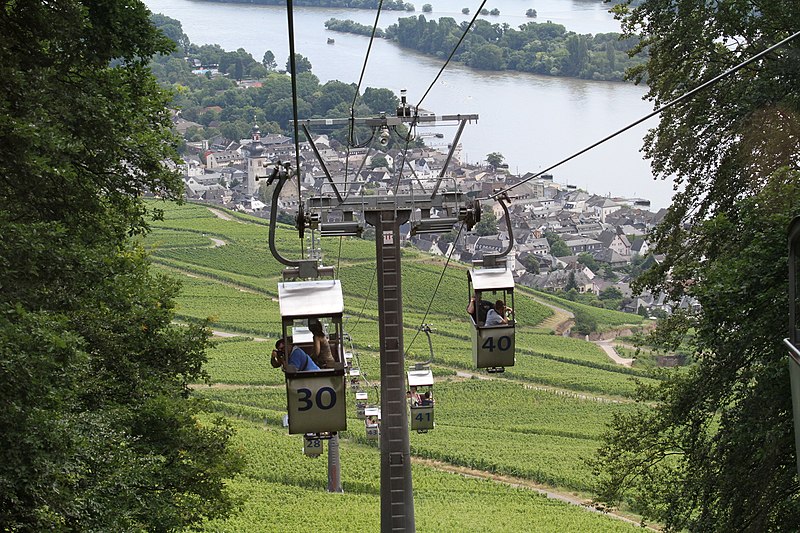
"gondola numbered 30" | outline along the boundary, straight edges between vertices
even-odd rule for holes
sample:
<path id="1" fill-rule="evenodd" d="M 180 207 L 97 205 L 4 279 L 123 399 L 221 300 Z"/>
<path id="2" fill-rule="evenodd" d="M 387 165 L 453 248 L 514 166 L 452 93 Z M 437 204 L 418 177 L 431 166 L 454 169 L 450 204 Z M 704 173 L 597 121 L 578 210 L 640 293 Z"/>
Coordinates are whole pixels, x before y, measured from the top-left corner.
<path id="1" fill-rule="evenodd" d="M 282 338 L 286 340 L 283 367 L 286 379 L 287 407 L 290 434 L 313 434 L 321 438 L 346 429 L 346 394 L 342 331 L 343 296 L 340 280 L 326 280 L 282 282 L 278 284 L 279 303 L 282 323 Z M 308 327 L 316 329 L 317 323 L 328 325 L 328 341 L 333 362 L 322 368 L 310 370 L 302 370 L 290 363 L 292 350 L 297 347 L 308 353 L 314 353 L 314 336 Z"/>
<path id="2" fill-rule="evenodd" d="M 473 268 L 468 271 L 468 284 L 470 303 L 467 309 L 472 325 L 473 362 L 476 368 L 483 368 L 490 372 L 503 372 L 505 368 L 515 365 L 515 319 L 513 311 L 514 307 L 514 281 L 512 272 L 508 269 L 504 261 L 495 268 Z"/>

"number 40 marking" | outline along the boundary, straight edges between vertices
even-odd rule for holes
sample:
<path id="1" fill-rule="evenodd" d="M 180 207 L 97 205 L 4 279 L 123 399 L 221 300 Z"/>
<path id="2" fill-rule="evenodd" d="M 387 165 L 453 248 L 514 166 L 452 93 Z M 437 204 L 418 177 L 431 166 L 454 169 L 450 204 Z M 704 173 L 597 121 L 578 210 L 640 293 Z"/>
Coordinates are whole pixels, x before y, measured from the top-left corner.
<path id="1" fill-rule="evenodd" d="M 487 337 L 480 348 L 493 352 L 496 348 L 500 351 L 506 351 L 510 349 L 511 345 L 511 336 L 502 336 L 498 338 L 495 344 L 495 337 Z"/>

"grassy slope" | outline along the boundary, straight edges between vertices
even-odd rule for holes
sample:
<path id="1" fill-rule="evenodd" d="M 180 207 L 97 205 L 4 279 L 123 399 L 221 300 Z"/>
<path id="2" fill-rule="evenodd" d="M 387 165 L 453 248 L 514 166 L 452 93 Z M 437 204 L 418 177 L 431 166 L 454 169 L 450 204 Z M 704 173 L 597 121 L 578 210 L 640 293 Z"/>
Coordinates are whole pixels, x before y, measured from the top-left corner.
<path id="1" fill-rule="evenodd" d="M 614 411 L 630 408 L 628 404 L 604 402 L 579 397 L 583 393 L 629 397 L 633 391 L 634 372 L 614 366 L 590 343 L 543 334 L 538 327 L 553 311 L 520 293 L 515 301 L 519 320 L 517 364 L 500 379 L 485 383 L 474 380 L 437 383 L 437 429 L 425 435 L 412 434 L 412 453 L 461 465 L 519 476 L 572 490 L 589 490 L 590 473 L 584 462 L 599 444 L 598 436 Z M 251 459 L 248 474 L 233 482 L 235 489 L 250 496 L 242 514 L 228 522 L 209 526 L 213 531 L 255 531 L 286 527 L 295 518 L 275 509 L 281 496 L 314 501 L 338 511 L 299 518 L 294 527 L 308 528 L 310 524 L 347 530 L 375 530 L 379 521 L 377 449 L 363 438 L 362 424 L 352 417 L 342 450 L 346 496 L 324 494 L 324 459 L 315 462 L 300 455 L 301 439 L 286 435 L 279 424 L 286 407 L 281 375 L 266 364 L 269 344 L 251 341 L 223 341 L 209 355 L 208 371 L 218 382 L 236 384 L 245 388 L 199 388 L 197 393 L 214 401 L 221 412 L 243 418 L 238 438 Z M 214 316 L 214 327 L 267 338 L 279 335 L 279 318 L 275 289 L 281 269 L 268 252 L 267 229 L 261 220 L 245 223 L 221 220 L 201 205 L 165 206 L 166 218 L 147 240 L 157 266 L 183 279 L 185 290 L 178 302 L 180 319 L 199 320 Z M 516 489 L 458 478 L 422 467 L 414 469 L 418 529 L 447 530 L 480 524 L 479 530 L 622 531 L 629 527 Z M 337 261 L 339 240 L 323 241 L 329 264 L 338 262 L 345 294 L 347 329 L 353 336 L 361 368 L 371 380 L 379 376 L 377 324 L 372 243 L 356 239 L 344 239 L 341 259 Z M 434 324 L 433 340 L 437 366 L 471 369 L 471 350 L 465 317 L 466 279 L 462 266 L 447 269 L 425 322 Z M 405 342 L 411 360 L 427 359 L 428 349 L 424 334 L 412 341 L 441 274 L 443 263 L 404 249 L 404 282 Z M 298 248 L 296 232 L 283 230 L 278 233 L 278 246 L 286 256 Z M 576 391 L 572 395 L 535 389 L 541 385 Z M 211 238 L 224 240 L 225 246 L 215 246 Z M 490 504 L 493 514 L 479 511 Z M 538 514 L 519 513 L 536 508 Z M 293 471 L 301 463 L 302 475 Z"/>

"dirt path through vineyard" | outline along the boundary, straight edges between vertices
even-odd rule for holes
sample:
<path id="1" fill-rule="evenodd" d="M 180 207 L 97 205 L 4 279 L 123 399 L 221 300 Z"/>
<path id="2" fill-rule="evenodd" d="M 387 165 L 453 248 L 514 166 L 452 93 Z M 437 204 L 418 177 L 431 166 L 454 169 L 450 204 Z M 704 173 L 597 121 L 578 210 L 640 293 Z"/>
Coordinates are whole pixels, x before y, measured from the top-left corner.
<path id="1" fill-rule="evenodd" d="M 531 490 L 560 501 L 583 508 L 590 511 L 608 515 L 619 520 L 639 526 L 640 522 L 622 513 L 596 506 L 590 500 L 571 493 L 557 491 L 544 485 L 539 484 L 527 479 L 487 472 L 466 467 L 453 465 L 445 462 L 412 456 L 412 462 L 442 471 L 459 475 L 470 478 L 482 479 L 504 484 L 513 487 Z M 644 528 L 653 531 L 660 531 L 652 527 L 646 526 Z"/>

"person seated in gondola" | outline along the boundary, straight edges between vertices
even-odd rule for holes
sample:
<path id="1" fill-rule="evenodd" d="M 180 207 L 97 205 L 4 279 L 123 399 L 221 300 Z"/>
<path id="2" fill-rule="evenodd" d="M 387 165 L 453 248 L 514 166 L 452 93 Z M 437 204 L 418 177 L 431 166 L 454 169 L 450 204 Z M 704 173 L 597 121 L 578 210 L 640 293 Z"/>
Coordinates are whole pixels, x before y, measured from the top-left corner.
<path id="1" fill-rule="evenodd" d="M 270 362 L 273 368 L 277 368 L 281 366 L 292 365 L 299 371 L 319 370 L 320 368 L 306 352 L 298 346 L 293 346 L 287 362 L 285 359 L 285 351 L 286 343 L 285 339 L 281 338 L 275 342 L 275 348 L 272 353 Z"/>
<path id="2" fill-rule="evenodd" d="M 430 391 L 426 391 L 423 395 L 420 402 L 420 405 L 424 407 L 431 406 L 433 406 L 434 402 L 432 395 Z"/>
<path id="3" fill-rule="evenodd" d="M 376 415 L 370 415 L 366 420 L 366 426 L 369 427 L 377 427 L 379 423 Z"/>
<path id="4" fill-rule="evenodd" d="M 419 405 L 420 401 L 420 397 L 418 392 L 416 391 L 416 387 L 411 387 L 407 392 L 407 398 L 409 401 L 411 406 L 415 406 Z"/>
<path id="5" fill-rule="evenodd" d="M 494 307 L 487 312 L 485 326 L 494 326 L 507 325 L 509 321 L 505 314 L 512 312 L 511 308 L 506 306 L 503 300 L 497 300 Z"/>
<path id="6" fill-rule="evenodd" d="M 488 312 L 493 308 L 493 304 L 489 301 L 481 299 L 476 306 L 476 297 L 472 296 L 466 310 L 466 312 L 471 315 L 476 325 L 482 325 L 486 320 Z"/>
<path id="7" fill-rule="evenodd" d="M 314 342 L 312 358 L 317 365 L 321 368 L 332 368 L 335 362 L 328 339 L 324 331 L 321 323 L 317 320 L 310 320 L 308 326 L 309 330 L 313 335 Z"/>

